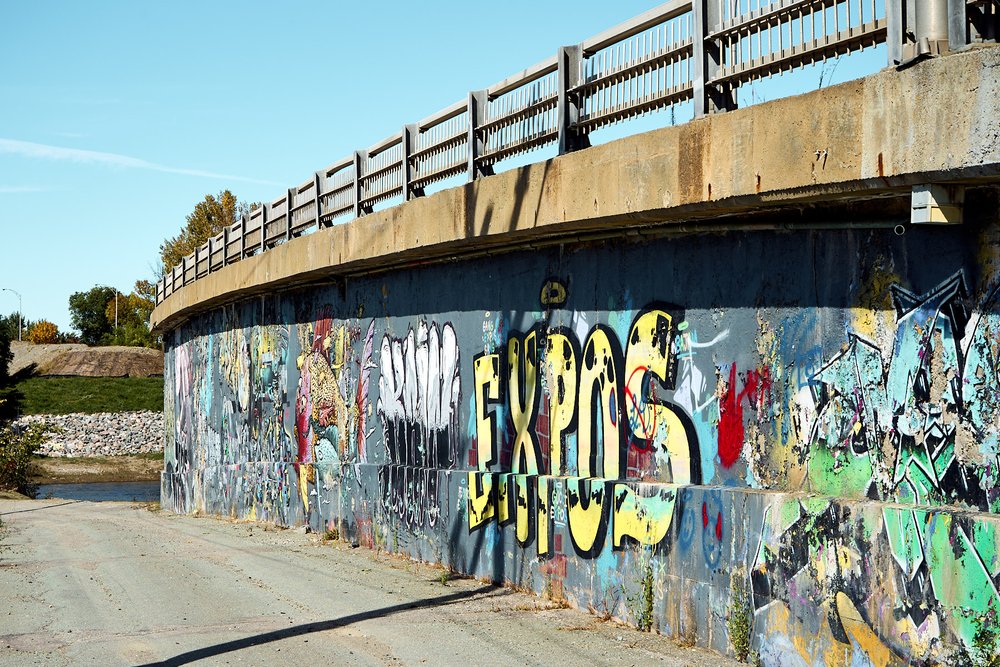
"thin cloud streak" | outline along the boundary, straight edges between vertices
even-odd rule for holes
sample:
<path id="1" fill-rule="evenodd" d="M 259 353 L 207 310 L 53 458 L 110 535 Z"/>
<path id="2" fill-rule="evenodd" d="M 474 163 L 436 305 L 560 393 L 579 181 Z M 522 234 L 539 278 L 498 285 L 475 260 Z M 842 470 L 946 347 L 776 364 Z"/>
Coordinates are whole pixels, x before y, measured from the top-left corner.
<path id="1" fill-rule="evenodd" d="M 131 169 L 139 169 L 174 174 L 275 186 L 281 185 L 270 181 L 217 173 L 201 170 L 167 166 L 124 155 L 105 152 L 70 148 L 4 138 L 0 138 L 0 154 L 12 154 L 30 158 L 69 162 L 80 164 L 96 164 Z"/>
<path id="2" fill-rule="evenodd" d="M 46 192 L 49 189 L 35 186 L 2 185 L 0 185 L 0 194 L 13 194 Z"/>

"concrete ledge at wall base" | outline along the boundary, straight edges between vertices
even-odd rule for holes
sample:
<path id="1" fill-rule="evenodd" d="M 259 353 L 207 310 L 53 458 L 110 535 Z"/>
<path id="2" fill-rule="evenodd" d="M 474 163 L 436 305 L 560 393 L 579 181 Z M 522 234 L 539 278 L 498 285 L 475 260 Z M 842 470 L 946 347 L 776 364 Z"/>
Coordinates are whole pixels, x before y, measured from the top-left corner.
<path id="1" fill-rule="evenodd" d="M 15 427 L 41 423 L 45 423 L 59 429 L 45 440 L 38 453 L 50 457 L 75 457 L 132 455 L 162 451 L 164 427 L 163 412 L 138 411 L 134 412 L 53 415 L 34 415 L 23 417 L 15 422 Z"/>
<path id="2" fill-rule="evenodd" d="M 1000 181 L 1000 76 L 1000 47 L 986 47 L 921 62 L 903 71 L 889 70 L 852 82 L 626 138 L 492 176 L 301 237 L 228 266 L 175 292 L 155 309 L 150 320 L 156 330 L 165 333 L 190 316 L 218 304 L 281 287 L 379 271 L 470 254 L 507 249 L 584 234 L 620 235 L 643 228 L 669 228 L 700 220 L 706 229 L 740 227 L 752 213 L 831 201 L 841 202 L 884 197 L 909 199 L 911 186 L 932 182 L 977 183 Z"/>
<path id="3" fill-rule="evenodd" d="M 994 569 L 1000 560 L 1000 516 L 973 511 L 740 488 L 637 483 L 618 480 L 590 480 L 631 490 L 639 497 L 663 500 L 671 509 L 644 529 L 630 514 L 628 503 L 606 502 L 580 510 L 556 499 L 569 497 L 578 478 L 523 475 L 546 493 L 529 495 L 525 513 L 514 504 L 508 517 L 496 512 L 484 522 L 476 519 L 469 471 L 428 469 L 390 470 L 399 466 L 364 464 L 315 468 L 316 477 L 326 479 L 319 494 L 300 496 L 296 465 L 282 461 L 194 469 L 162 476 L 162 507 L 183 513 L 201 512 L 273 522 L 285 526 L 310 525 L 314 531 L 336 530 L 341 540 L 443 565 L 461 573 L 528 588 L 538 594 L 674 638 L 733 654 L 739 646 L 759 653 L 765 664 L 787 664 L 793 654 L 808 664 L 851 664 L 859 651 L 875 664 L 938 664 L 974 654 L 982 642 L 982 627 L 996 617 L 992 600 Z M 428 505 L 428 486 L 407 481 L 433 477 L 435 502 Z"/>

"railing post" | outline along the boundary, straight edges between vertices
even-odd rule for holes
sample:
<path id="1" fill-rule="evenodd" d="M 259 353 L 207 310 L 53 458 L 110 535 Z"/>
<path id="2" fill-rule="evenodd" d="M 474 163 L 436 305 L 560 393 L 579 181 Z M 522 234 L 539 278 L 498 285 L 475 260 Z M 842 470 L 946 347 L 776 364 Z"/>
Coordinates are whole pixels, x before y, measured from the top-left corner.
<path id="1" fill-rule="evenodd" d="M 239 238 L 240 250 L 239 259 L 241 260 L 246 258 L 246 236 L 248 223 L 249 213 L 244 213 L 241 217 L 240 235 Z"/>
<path id="2" fill-rule="evenodd" d="M 693 84 L 695 117 L 699 117 L 716 112 L 732 110 L 737 107 L 733 87 L 728 83 L 714 83 L 721 71 L 723 63 L 721 44 L 708 36 L 721 27 L 723 16 L 723 6 L 721 0 L 692 0 L 693 28 Z"/>
<path id="3" fill-rule="evenodd" d="M 207 242 L 207 274 L 211 274 L 213 271 L 212 265 L 213 263 L 213 238 L 209 238 Z"/>
<path id="4" fill-rule="evenodd" d="M 320 189 L 322 181 L 321 172 L 318 171 L 314 173 L 314 208 L 315 214 L 314 219 L 314 223 L 317 230 L 322 228 L 321 219 L 321 196 Z"/>
<path id="5" fill-rule="evenodd" d="M 947 0 L 948 4 L 948 47 L 950 51 L 957 51 L 968 45 L 968 22 L 966 14 L 967 5 L 966 0 Z"/>
<path id="6" fill-rule="evenodd" d="M 188 284 L 187 277 L 187 254 L 182 259 L 182 265 L 181 263 L 182 271 L 182 279 L 181 284 L 183 286 Z"/>
<path id="7" fill-rule="evenodd" d="M 424 195 L 424 188 L 417 188 L 413 187 L 414 167 L 412 160 L 412 154 L 416 145 L 416 139 L 419 135 L 419 127 L 415 124 L 408 124 L 403 127 L 402 136 L 402 157 L 404 198 L 408 201 L 416 197 L 420 197 Z"/>
<path id="8" fill-rule="evenodd" d="M 270 217 L 269 214 L 271 203 L 263 203 L 261 209 L 261 229 L 260 252 L 263 253 L 267 248 L 267 223 Z"/>
<path id="9" fill-rule="evenodd" d="M 885 0 L 885 5 L 887 28 L 887 66 L 892 67 L 898 65 L 903 62 L 903 53 L 905 26 L 905 0 Z"/>
<path id="10" fill-rule="evenodd" d="M 557 102 L 558 136 L 558 151 L 560 155 L 591 146 L 587 135 L 580 132 L 576 126 L 579 122 L 581 107 L 580 95 L 574 90 L 580 85 L 583 56 L 581 45 L 559 47 L 557 54 L 558 97 Z"/>
<path id="11" fill-rule="evenodd" d="M 293 187 L 288 189 L 286 193 L 286 230 L 285 241 L 287 242 L 291 240 L 293 236 L 292 229 L 292 205 L 294 197 L 294 194 L 297 194 L 297 187 Z"/>
<path id="12" fill-rule="evenodd" d="M 493 174 L 492 167 L 481 165 L 480 161 L 486 147 L 485 142 L 481 134 L 481 126 L 486 119 L 489 100 L 487 90 L 479 90 L 469 92 L 467 105 L 468 125 L 467 148 L 468 161 L 467 166 L 468 180 L 471 182 L 480 176 Z"/>
<path id="13" fill-rule="evenodd" d="M 196 281 L 199 276 L 199 254 L 200 246 L 196 246 L 194 250 L 194 265 L 193 280 Z"/>
<path id="14" fill-rule="evenodd" d="M 363 205 L 364 194 L 363 179 L 363 168 L 368 158 L 367 151 L 364 150 L 354 151 L 354 163 L 353 167 L 354 175 L 354 215 L 356 219 L 363 215 L 371 212 L 371 208 Z"/>

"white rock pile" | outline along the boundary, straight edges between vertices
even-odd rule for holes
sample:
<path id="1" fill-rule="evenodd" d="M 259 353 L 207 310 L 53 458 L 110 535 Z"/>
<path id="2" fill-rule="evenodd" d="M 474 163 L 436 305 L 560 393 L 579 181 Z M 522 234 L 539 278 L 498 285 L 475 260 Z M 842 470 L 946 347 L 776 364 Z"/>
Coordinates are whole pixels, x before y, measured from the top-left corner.
<path id="1" fill-rule="evenodd" d="M 132 455 L 162 450 L 164 437 L 163 412 L 138 411 L 132 412 L 55 415 L 34 415 L 22 417 L 15 424 L 23 426 L 41 422 L 45 422 L 57 428 L 59 432 L 51 434 L 40 448 L 39 453 L 50 457 L 72 457 Z"/>

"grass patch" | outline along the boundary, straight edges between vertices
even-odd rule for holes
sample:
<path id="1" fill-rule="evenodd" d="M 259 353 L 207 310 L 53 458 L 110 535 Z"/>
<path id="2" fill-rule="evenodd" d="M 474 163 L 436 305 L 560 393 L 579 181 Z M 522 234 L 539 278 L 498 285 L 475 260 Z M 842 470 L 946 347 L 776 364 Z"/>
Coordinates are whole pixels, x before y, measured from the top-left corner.
<path id="1" fill-rule="evenodd" d="M 104 377 L 33 377 L 18 382 L 16 388 L 23 396 L 21 410 L 23 414 L 61 414 L 135 411 L 145 410 L 159 412 L 163 410 L 163 392 L 164 382 L 162 377 L 143 378 L 139 377 L 110 378 Z"/>

